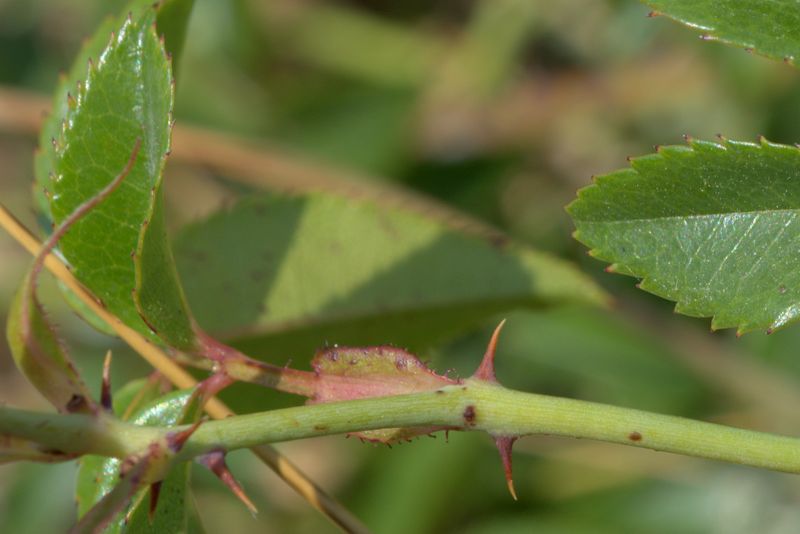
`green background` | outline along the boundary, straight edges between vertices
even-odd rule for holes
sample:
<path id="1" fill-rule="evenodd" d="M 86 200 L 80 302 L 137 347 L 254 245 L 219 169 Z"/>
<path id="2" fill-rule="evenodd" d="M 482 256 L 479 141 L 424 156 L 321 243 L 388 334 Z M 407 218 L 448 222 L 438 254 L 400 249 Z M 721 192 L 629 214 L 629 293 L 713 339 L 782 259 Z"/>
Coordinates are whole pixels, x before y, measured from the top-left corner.
<path id="1" fill-rule="evenodd" d="M 625 156 L 650 153 L 654 144 L 678 144 L 682 135 L 752 140 L 760 133 L 779 143 L 800 142 L 800 73 L 789 66 L 698 39 L 696 33 L 661 18 L 646 18 L 649 9 L 633 1 L 448 1 L 436 2 L 373 0 L 310 3 L 198 0 L 191 22 L 177 90 L 176 115 L 179 124 L 197 125 L 265 141 L 274 151 L 364 180 L 390 181 L 434 197 L 504 231 L 520 241 L 574 261 L 617 297 L 613 313 L 574 307 L 511 313 L 499 348 L 498 377 L 509 386 L 797 435 L 800 329 L 792 327 L 768 337 L 756 332 L 737 340 L 730 332 L 708 333 L 709 322 L 673 315 L 672 304 L 633 289 L 634 279 L 608 274 L 570 236 L 572 226 L 563 208 L 592 176 L 626 166 Z M 796 477 L 604 444 L 540 437 L 523 438 L 516 446 L 515 474 L 519 503 L 508 497 L 497 455 L 486 435 L 451 433 L 449 441 L 426 438 L 390 449 L 335 437 L 281 445 L 281 449 L 378 532 L 795 532 L 800 524 L 796 502 L 800 484 Z M 47 96 L 87 35 L 121 2 L 46 0 L 0 0 L 0 87 Z M 206 532 L 335 532 L 334 528 L 246 453 L 232 455 L 230 465 L 262 512 L 255 519 L 204 470 L 194 472 L 194 497 Z M 74 464 L 56 466 L 16 465 L 0 467 L 0 533 L 62 531 L 74 521 Z M 168 164 L 165 182 L 168 222 L 172 231 L 232 202 L 242 190 L 206 168 Z M 112 378 L 117 386 L 148 370 L 121 345 L 83 325 L 58 298 L 50 280 L 43 283 L 43 298 L 93 387 L 98 387 L 101 358 L 110 345 L 115 354 Z M 34 227 L 30 189 L 35 134 L 3 124 L 0 128 L 0 200 Z M 418 351 L 437 368 L 465 376 L 475 367 L 495 322 L 493 318 L 469 334 Z M 4 343 L 0 347 L 0 402 L 47 410 L 47 404 L 18 376 Z M 5 233 L 0 238 L 0 316 L 31 260 Z M 235 407 L 243 412 L 297 401 L 255 387 L 240 386 Z M 293 364 L 303 367 L 307 361 L 295 354 Z"/>

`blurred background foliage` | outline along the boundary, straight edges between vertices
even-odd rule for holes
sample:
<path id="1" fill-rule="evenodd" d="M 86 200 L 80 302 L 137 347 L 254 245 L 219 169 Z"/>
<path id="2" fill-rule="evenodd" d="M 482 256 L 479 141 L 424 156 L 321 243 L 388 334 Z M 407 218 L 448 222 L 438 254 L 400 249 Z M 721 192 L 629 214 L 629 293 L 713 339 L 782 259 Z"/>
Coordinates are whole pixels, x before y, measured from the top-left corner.
<path id="1" fill-rule="evenodd" d="M 800 393 L 800 328 L 736 339 L 730 332 L 708 334 L 708 321 L 673 316 L 672 305 L 633 289 L 634 280 L 607 274 L 570 237 L 571 225 L 562 208 L 591 177 L 625 165 L 625 156 L 649 153 L 655 143 L 680 144 L 682 134 L 749 140 L 760 134 L 783 144 L 800 141 L 800 76 L 792 68 L 716 44 L 700 43 L 695 33 L 660 18 L 647 18 L 648 10 L 634 0 L 445 0 L 437 2 L 386 0 L 296 1 L 196 0 L 177 91 L 177 121 L 260 141 L 274 152 L 356 180 L 388 182 L 429 195 L 528 244 L 577 262 L 617 298 L 612 312 L 570 307 L 512 313 L 500 344 L 498 375 L 510 387 L 623 405 L 769 431 L 797 434 Z M 541 437 L 524 438 L 516 447 L 515 474 L 520 503 L 508 498 L 495 450 L 485 435 L 453 434 L 388 448 L 335 437 L 283 444 L 280 448 L 378 532 L 701 533 L 797 532 L 800 527 L 800 481 L 796 477 L 605 444 Z M 47 95 L 97 22 L 123 5 L 121 1 L 0 0 L 0 88 Z M 233 454 L 232 467 L 262 511 L 254 518 L 206 472 L 197 469 L 193 485 L 197 512 L 207 532 L 335 532 L 334 528 L 247 454 Z M 72 488 L 75 466 L 12 465 L 0 467 L 0 533 L 62 532 L 74 519 Z M 172 163 L 167 169 L 166 190 L 174 230 L 232 202 L 240 191 L 207 167 Z M 44 283 L 45 300 L 89 379 L 98 386 L 100 359 L 110 345 L 115 353 L 113 380 L 118 385 L 149 370 L 123 346 L 86 326 L 57 298 L 53 283 Z M 30 190 L 34 134 L 0 125 L 0 199 L 32 227 L 34 223 Z M 427 347 L 419 354 L 438 368 L 466 376 L 478 361 L 493 325 L 489 323 L 445 343 Z M 46 404 L 16 373 L 5 343 L 0 345 L 0 402 L 47 410 Z M 0 316 L 30 259 L 5 233 L 0 238 Z M 240 411 L 271 408 L 297 400 L 241 385 L 227 399 Z M 309 355 L 293 353 L 293 364 L 303 367 Z"/>

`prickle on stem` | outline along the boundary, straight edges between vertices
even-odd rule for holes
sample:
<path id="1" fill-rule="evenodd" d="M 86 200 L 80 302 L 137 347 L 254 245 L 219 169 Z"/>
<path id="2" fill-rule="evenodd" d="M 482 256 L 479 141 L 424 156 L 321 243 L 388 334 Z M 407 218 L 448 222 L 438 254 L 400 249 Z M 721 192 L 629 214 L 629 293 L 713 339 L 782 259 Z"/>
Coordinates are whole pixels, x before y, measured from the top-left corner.
<path id="1" fill-rule="evenodd" d="M 482 361 L 476 372 L 472 376 L 473 379 L 494 383 L 498 383 L 495 371 L 495 355 L 499 336 L 507 320 L 503 319 L 495 329 L 491 337 Z M 498 436 L 492 435 L 500 455 L 509 492 L 514 500 L 518 500 L 513 481 L 512 462 L 512 452 L 513 444 L 519 436 Z"/>
<path id="2" fill-rule="evenodd" d="M 491 337 L 482 361 L 478 368 L 472 376 L 472 378 L 489 382 L 497 383 L 494 364 L 496 348 L 500 333 L 505 324 L 506 320 L 504 318 L 495 329 Z"/>

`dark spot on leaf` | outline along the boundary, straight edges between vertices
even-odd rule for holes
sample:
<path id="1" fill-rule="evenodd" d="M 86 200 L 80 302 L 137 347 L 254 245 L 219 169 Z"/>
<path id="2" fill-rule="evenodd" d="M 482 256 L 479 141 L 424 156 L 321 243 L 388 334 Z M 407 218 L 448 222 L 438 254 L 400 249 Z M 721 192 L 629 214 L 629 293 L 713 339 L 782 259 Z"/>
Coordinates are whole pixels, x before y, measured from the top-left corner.
<path id="1" fill-rule="evenodd" d="M 330 428 L 326 425 L 320 424 L 314 426 L 314 430 L 321 432 L 327 431 Z"/>
<path id="2" fill-rule="evenodd" d="M 642 434 L 637 431 L 636 431 L 629 433 L 628 438 L 629 440 L 634 442 L 638 442 L 642 440 L 643 438 Z"/>
<path id="3" fill-rule="evenodd" d="M 787 290 L 788 289 L 784 286 L 786 285 L 780 285 L 778 289 L 778 292 L 781 294 L 785 294 Z"/>

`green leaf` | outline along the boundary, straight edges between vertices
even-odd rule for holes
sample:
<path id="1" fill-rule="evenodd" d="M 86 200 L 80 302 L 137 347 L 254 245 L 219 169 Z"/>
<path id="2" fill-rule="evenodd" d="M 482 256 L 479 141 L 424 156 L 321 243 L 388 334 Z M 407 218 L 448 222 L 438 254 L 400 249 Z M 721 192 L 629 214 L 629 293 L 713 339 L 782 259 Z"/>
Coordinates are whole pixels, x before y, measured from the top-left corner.
<path id="1" fill-rule="evenodd" d="M 760 329 L 773 330 L 797 319 L 800 314 L 800 256 L 797 245 L 800 235 L 800 148 L 770 143 L 763 139 L 757 144 L 722 140 L 718 143 L 690 140 L 688 146 L 661 147 L 656 154 L 632 159 L 630 168 L 596 178 L 595 184 L 580 191 L 577 199 L 568 208 L 577 228 L 575 237 L 589 247 L 594 257 L 612 263 L 608 270 L 642 278 L 641 289 L 677 302 L 676 311 L 695 317 L 713 317 L 712 329 L 738 327 L 739 333 Z"/>
<path id="2" fill-rule="evenodd" d="M 187 499 L 190 470 L 188 463 L 184 462 L 174 467 L 162 483 L 159 501 L 151 524 L 149 516 L 149 490 L 145 490 L 125 514 L 128 518 L 127 523 L 122 516 L 103 532 L 180 532 L 186 530 L 188 504 Z M 82 517 L 120 482 L 119 472 L 122 461 L 118 459 L 93 456 L 85 456 L 80 460 L 76 488 L 78 507 L 78 516 Z M 187 401 L 191 396 L 193 390 L 181 390 L 150 400 L 138 409 L 134 409 L 130 421 L 136 424 L 148 426 L 171 426 L 193 420 L 197 413 L 186 414 Z M 123 388 L 120 394 L 115 395 L 114 410 L 119 417 L 133 408 L 121 399 L 139 403 L 152 396 L 157 383 L 137 381 Z"/>
<path id="3" fill-rule="evenodd" d="M 53 221 L 48 198 L 53 190 L 52 179 L 56 174 L 55 170 L 58 159 L 55 148 L 56 143 L 60 136 L 69 107 L 68 102 L 77 92 L 78 84 L 86 81 L 90 68 L 90 63 L 97 61 L 110 41 L 113 33 L 122 23 L 124 15 L 133 14 L 134 18 L 150 12 L 155 8 L 152 0 L 132 0 L 121 12 L 121 17 L 109 17 L 101 23 L 90 39 L 85 42 L 75 59 L 68 73 L 62 76 L 54 92 L 51 110 L 43 123 L 39 137 L 39 146 L 34 157 L 34 194 L 36 206 L 40 213 L 40 224 L 46 233 L 50 232 Z M 179 60 L 185 38 L 186 29 L 194 0 L 166 0 L 156 5 L 158 34 L 164 36 L 166 49 L 176 64 Z M 61 288 L 70 305 L 95 328 L 110 335 L 114 335 L 113 330 L 100 319 L 81 301 L 66 288 Z"/>
<path id="4" fill-rule="evenodd" d="M 138 20 L 127 19 L 98 60 L 90 69 L 87 81 L 82 84 L 66 116 L 64 129 L 56 144 L 55 176 L 51 184 L 50 209 L 56 224 L 112 180 L 129 158 L 138 139 L 142 144 L 133 168 L 117 191 L 85 217 L 61 240 L 59 247 L 77 277 L 102 300 L 106 307 L 128 325 L 149 336 L 154 330 L 166 343 L 179 348 L 191 348 L 194 339 L 191 324 L 166 239 L 160 187 L 164 162 L 169 149 L 173 94 L 170 66 L 153 26 L 154 12 L 148 11 Z"/>
<path id="5" fill-rule="evenodd" d="M 767 57 L 794 63 L 795 58 L 800 57 L 800 11 L 796 0 L 641 0 L 654 9 L 654 14 L 662 14 L 703 32 L 702 37 L 709 40 L 715 40 L 754 51 Z"/>
<path id="6" fill-rule="evenodd" d="M 111 39 L 112 32 L 122 24 L 123 17 L 131 13 L 134 18 L 152 11 L 155 3 L 151 0 L 133 0 L 123 9 L 119 18 L 109 17 L 101 23 L 89 40 L 84 43 L 67 74 L 63 75 L 57 84 L 52 101 L 52 109 L 44 121 L 39 136 L 39 147 L 35 156 L 34 166 L 35 182 L 34 191 L 37 201 L 37 205 L 45 219 L 47 228 L 52 219 L 46 192 L 52 191 L 51 180 L 55 175 L 56 157 L 54 145 L 59 136 L 68 111 L 68 94 L 76 94 L 77 85 L 87 79 L 90 62 L 97 61 Z M 194 0 L 165 0 L 156 5 L 158 34 L 164 36 L 166 49 L 176 64 L 179 60 Z"/>
<path id="7" fill-rule="evenodd" d="M 91 412 L 95 407 L 94 401 L 54 328 L 49 322 L 42 307 L 35 296 L 35 283 L 30 279 L 35 275 L 30 271 L 23 281 L 11 305 L 7 322 L 7 337 L 16 365 L 34 387 L 61 412 Z"/>
<path id="8" fill-rule="evenodd" d="M 442 222 L 402 209 L 379 206 L 371 201 L 346 199 L 331 195 L 311 194 L 297 198 L 267 194 L 248 197 L 237 205 L 185 230 L 176 242 L 176 257 L 190 302 L 204 328 L 235 341 L 252 352 L 287 357 L 286 350 L 309 355 L 327 342 L 358 346 L 390 343 L 418 350 L 443 337 L 459 332 L 494 314 L 514 308 L 568 302 L 601 303 L 604 293 L 569 263 L 512 243 L 496 243 L 455 231 Z"/>

